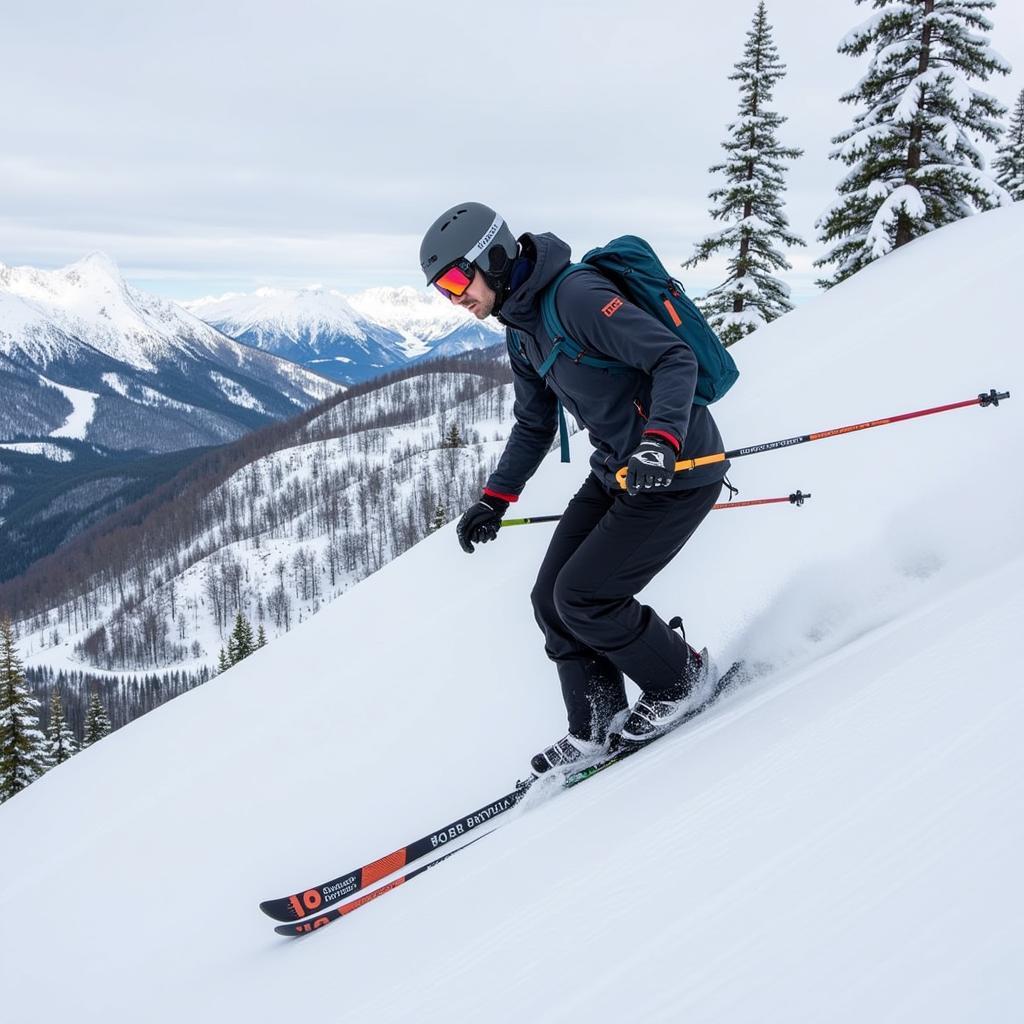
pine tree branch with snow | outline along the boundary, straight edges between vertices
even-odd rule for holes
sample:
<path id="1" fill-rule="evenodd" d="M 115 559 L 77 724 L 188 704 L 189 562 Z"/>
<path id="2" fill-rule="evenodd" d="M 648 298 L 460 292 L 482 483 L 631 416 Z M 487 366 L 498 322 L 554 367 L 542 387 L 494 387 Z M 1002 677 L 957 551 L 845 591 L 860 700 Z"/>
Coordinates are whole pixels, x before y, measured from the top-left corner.
<path id="1" fill-rule="evenodd" d="M 995 7 L 995 0 L 870 0 L 876 12 L 839 42 L 838 52 L 855 57 L 872 54 L 866 75 L 841 100 L 860 107 L 852 127 L 835 138 L 831 156 L 852 168 L 838 186 L 839 198 L 818 219 L 819 238 L 831 247 L 815 265 L 836 267 L 832 276 L 818 283 L 828 288 L 901 245 L 960 218 L 1013 201 L 1008 190 L 988 173 L 978 142 L 997 142 L 1005 109 L 995 98 L 971 85 L 1012 69 L 992 47 L 986 34 L 993 28 L 985 13 Z"/>
<path id="2" fill-rule="evenodd" d="M 787 68 L 779 59 L 763 0 L 758 5 L 742 56 L 729 80 L 739 82 L 740 100 L 738 118 L 728 125 L 729 137 L 722 145 L 727 157 L 709 170 L 724 177 L 724 183 L 708 195 L 715 204 L 710 215 L 727 227 L 704 238 L 684 267 L 693 267 L 724 251 L 729 254 L 727 279 L 700 300 L 701 310 L 727 346 L 792 309 L 789 288 L 774 275 L 792 269 L 781 247 L 803 246 L 805 242 L 791 231 L 782 207 L 785 188 L 783 161 L 799 158 L 803 150 L 780 145 L 775 132 L 788 119 L 769 109 L 775 86 L 784 76 Z"/>
<path id="3" fill-rule="evenodd" d="M 1013 113 L 1008 130 L 998 148 L 998 156 L 993 165 L 997 183 L 1009 193 L 1015 201 L 1024 200 L 1024 90 L 1021 91 Z"/>

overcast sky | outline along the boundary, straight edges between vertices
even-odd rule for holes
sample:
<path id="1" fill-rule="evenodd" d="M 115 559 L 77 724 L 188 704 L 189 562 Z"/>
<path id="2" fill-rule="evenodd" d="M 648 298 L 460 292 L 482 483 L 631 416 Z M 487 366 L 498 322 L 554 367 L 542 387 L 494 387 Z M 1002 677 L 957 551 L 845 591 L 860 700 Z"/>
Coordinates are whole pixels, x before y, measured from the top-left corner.
<path id="1" fill-rule="evenodd" d="M 324 284 L 349 291 L 382 284 L 422 284 L 417 257 L 421 233 L 445 207 L 467 199 L 484 201 L 501 210 L 514 232 L 554 230 L 579 254 L 619 233 L 647 236 L 671 266 L 688 257 L 696 240 L 712 227 L 706 195 L 738 94 L 727 77 L 741 52 L 756 0 L 551 0 L 493 4 L 348 0 L 122 2 L 51 3 L 4 3 L 0 26 L 0 263 L 60 267 L 97 248 L 114 257 L 131 283 L 178 299 L 268 285 Z M 827 159 L 831 137 L 850 123 L 851 111 L 837 100 L 862 75 L 866 63 L 836 54 L 836 41 L 871 12 L 849 0 L 768 0 L 768 12 L 788 75 L 776 91 L 775 108 L 791 118 L 779 137 L 807 151 L 789 172 L 789 219 L 810 246 L 794 254 L 793 284 L 801 296 L 813 292 L 814 220 L 830 199 L 843 168 Z M 987 87 L 1009 106 L 1024 87 L 1024 2 L 999 0 L 992 43 L 1016 68 Z M 703 291 L 721 276 L 715 270 L 685 272 L 690 291 Z"/>

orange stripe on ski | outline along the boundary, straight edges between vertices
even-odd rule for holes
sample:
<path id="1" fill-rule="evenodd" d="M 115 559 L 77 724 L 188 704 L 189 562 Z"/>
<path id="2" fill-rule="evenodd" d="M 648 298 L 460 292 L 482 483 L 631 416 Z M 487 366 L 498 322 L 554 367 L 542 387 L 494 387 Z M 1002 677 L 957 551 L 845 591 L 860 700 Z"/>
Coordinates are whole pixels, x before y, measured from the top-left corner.
<path id="1" fill-rule="evenodd" d="M 361 877 L 361 887 L 370 885 L 389 874 L 405 866 L 406 862 L 406 849 L 402 848 L 365 866 L 362 870 Z"/>

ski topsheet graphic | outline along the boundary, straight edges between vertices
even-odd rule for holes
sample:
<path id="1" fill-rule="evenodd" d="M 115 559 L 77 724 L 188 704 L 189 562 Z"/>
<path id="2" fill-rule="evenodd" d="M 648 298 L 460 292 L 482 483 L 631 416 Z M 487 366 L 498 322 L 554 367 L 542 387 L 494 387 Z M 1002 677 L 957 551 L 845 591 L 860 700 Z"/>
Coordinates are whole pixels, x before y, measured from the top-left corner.
<path id="1" fill-rule="evenodd" d="M 288 936 L 296 936 L 306 934 L 335 921 L 425 872 L 484 838 L 491 830 L 477 835 L 466 843 L 415 869 L 387 882 L 355 899 L 344 903 L 339 906 L 331 906 L 319 913 L 289 924 L 279 924 L 274 929 L 277 934 Z"/>
<path id="2" fill-rule="evenodd" d="M 337 920 L 422 874 L 496 830 L 500 825 L 478 831 L 518 805 L 536 783 L 547 781 L 549 775 L 518 782 L 515 789 L 478 809 L 386 855 L 312 888 L 283 897 L 262 902 L 259 909 L 281 923 L 274 930 L 279 934 L 292 937 L 307 934 Z M 660 739 L 666 732 L 649 741 L 623 746 L 599 760 L 560 777 L 557 789 L 561 791 L 582 783 Z M 674 731 L 708 708 L 728 687 L 749 675 L 742 662 L 735 662 L 717 681 L 711 695 L 679 720 L 669 732 Z M 417 868 L 389 880 L 374 889 L 369 888 L 415 862 L 436 853 L 441 855 Z M 348 898 L 363 892 L 356 900 Z"/>
<path id="3" fill-rule="evenodd" d="M 517 786 L 514 790 L 474 811 L 382 857 L 312 888 L 283 897 L 262 902 L 259 907 L 271 917 L 281 922 L 293 922 L 321 912 L 323 908 L 361 892 L 376 882 L 429 855 L 439 851 L 451 844 L 456 845 L 470 833 L 516 806 L 530 787 L 525 783 Z"/>

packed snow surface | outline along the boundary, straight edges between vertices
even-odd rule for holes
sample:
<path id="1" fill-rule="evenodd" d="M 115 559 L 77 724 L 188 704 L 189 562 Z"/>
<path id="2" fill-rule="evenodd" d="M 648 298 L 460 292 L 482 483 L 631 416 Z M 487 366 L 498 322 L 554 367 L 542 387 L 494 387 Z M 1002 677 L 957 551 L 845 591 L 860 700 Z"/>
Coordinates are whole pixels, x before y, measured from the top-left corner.
<path id="1" fill-rule="evenodd" d="M 230 401 L 237 405 L 260 412 L 266 412 L 264 407 L 245 387 L 215 371 L 211 371 L 210 377 Z"/>
<path id="2" fill-rule="evenodd" d="M 61 391 L 72 405 L 72 411 L 62 425 L 51 432 L 50 436 L 84 439 L 95 412 L 95 407 L 98 395 L 94 392 L 57 383 L 41 376 L 40 382 Z"/>
<path id="3" fill-rule="evenodd" d="M 30 455 L 40 455 L 52 461 L 59 462 L 66 462 L 73 461 L 74 457 L 73 452 L 59 445 L 50 444 L 43 442 L 23 442 L 9 443 L 0 443 L 0 450 L 7 450 Z"/>
<path id="4" fill-rule="evenodd" d="M 726 662 L 738 654 L 774 666 L 671 737 L 579 788 L 540 804 L 433 871 L 306 939 L 279 939 L 256 903 L 325 880 L 392 850 L 507 791 L 534 752 L 564 730 L 558 687 L 527 599 L 551 526 L 510 529 L 467 558 L 448 525 L 246 662 L 101 741 L 0 807 L 0 981 L 11 1020 L 277 1021 L 327 1013 L 331 1021 L 518 1021 L 621 1020 L 715 1022 L 1021 1020 L 1024 825 L 1024 695 L 1017 666 L 1024 597 L 1022 350 L 1008 334 L 1005 295 L 1014 293 L 1024 205 L 957 223 L 903 248 L 734 347 L 743 377 L 716 411 L 728 446 L 755 444 L 968 398 L 992 387 L 1015 392 L 999 409 L 973 407 L 735 461 L 731 476 L 747 498 L 811 491 L 808 504 L 716 512 L 644 596 L 665 615 L 684 614 L 689 636 Z M 578 435 L 571 467 L 548 458 L 515 510 L 523 515 L 559 512 L 586 474 L 586 438 Z"/>

